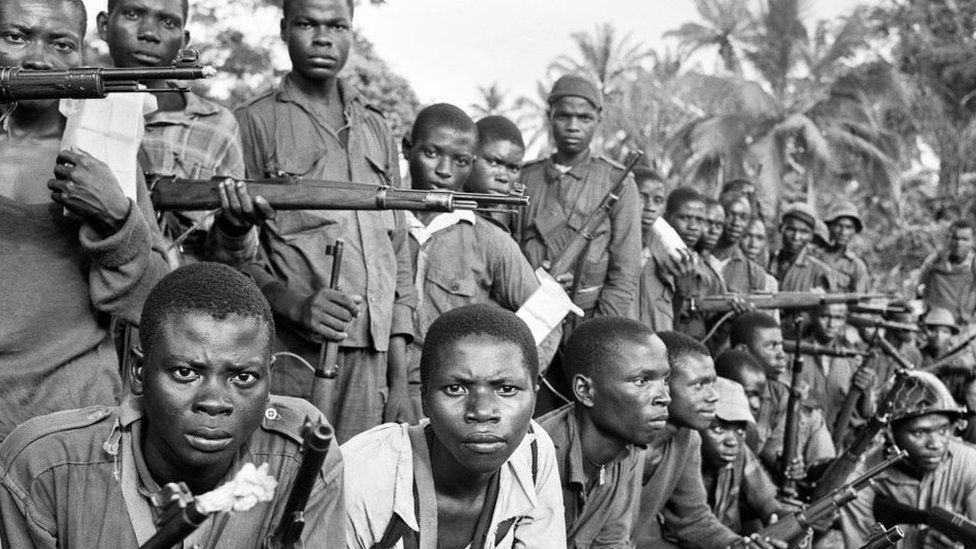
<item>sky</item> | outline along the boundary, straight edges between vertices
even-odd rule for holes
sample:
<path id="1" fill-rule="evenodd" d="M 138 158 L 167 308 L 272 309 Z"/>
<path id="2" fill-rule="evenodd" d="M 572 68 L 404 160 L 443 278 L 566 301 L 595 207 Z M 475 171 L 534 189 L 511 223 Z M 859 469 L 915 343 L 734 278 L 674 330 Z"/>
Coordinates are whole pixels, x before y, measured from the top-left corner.
<path id="1" fill-rule="evenodd" d="M 377 53 L 390 64 L 391 68 L 409 80 L 422 103 L 451 102 L 465 109 L 479 100 L 478 86 L 486 87 L 495 82 L 512 99 L 522 95 L 533 96 L 537 81 L 544 78 L 549 65 L 557 56 L 575 51 L 569 35 L 578 31 L 592 32 L 598 24 L 609 22 L 622 34 L 632 33 L 633 39 L 659 49 L 667 45 L 662 35 L 688 21 L 699 21 L 693 0 L 460 0 L 388 0 L 384 5 L 359 5 L 355 15 L 355 25 L 361 34 L 374 43 Z M 810 22 L 849 13 L 859 3 L 855 0 L 811 0 L 805 15 Z"/>

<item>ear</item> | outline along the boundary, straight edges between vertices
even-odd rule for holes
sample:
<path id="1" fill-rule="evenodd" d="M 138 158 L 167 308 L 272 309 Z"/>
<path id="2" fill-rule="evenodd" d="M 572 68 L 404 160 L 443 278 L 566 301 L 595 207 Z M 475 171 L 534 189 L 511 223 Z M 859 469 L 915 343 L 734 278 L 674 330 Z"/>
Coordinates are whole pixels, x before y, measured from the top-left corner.
<path id="1" fill-rule="evenodd" d="M 572 388 L 574 396 L 577 402 L 590 409 L 594 405 L 593 398 L 593 386 L 592 379 L 581 374 L 576 374 L 572 381 Z"/>
<path id="2" fill-rule="evenodd" d="M 402 154 L 405 160 L 409 161 L 409 157 L 411 148 L 412 148 L 412 144 L 408 136 L 403 136 L 401 143 Z"/>
<path id="3" fill-rule="evenodd" d="M 107 12 L 103 11 L 97 14 L 96 20 L 96 24 L 97 32 L 99 36 L 103 41 L 107 41 L 107 28 L 109 20 L 109 16 Z"/>
<path id="4" fill-rule="evenodd" d="M 282 17 L 279 23 L 279 36 L 283 41 L 287 42 L 287 33 L 286 31 L 287 27 L 287 23 L 286 18 Z"/>
<path id="5" fill-rule="evenodd" d="M 130 390 L 135 395 L 139 396 L 143 395 L 144 383 L 145 355 L 140 345 L 129 349 L 131 355 L 129 377 Z"/>
<path id="6" fill-rule="evenodd" d="M 181 49 L 186 48 L 189 44 L 191 35 L 189 30 L 184 30 L 183 37 L 183 39 Z"/>
<path id="7" fill-rule="evenodd" d="M 750 352 L 749 346 L 744 343 L 739 343 L 734 347 L 737 351 L 738 350 L 746 352 Z"/>

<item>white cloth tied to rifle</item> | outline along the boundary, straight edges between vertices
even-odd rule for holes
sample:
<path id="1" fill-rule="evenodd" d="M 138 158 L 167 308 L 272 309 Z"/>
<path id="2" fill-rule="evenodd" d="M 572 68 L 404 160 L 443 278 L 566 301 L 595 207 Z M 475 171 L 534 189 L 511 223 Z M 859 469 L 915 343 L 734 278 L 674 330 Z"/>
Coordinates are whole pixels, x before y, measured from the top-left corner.
<path id="1" fill-rule="evenodd" d="M 558 282 L 544 269 L 540 267 L 534 271 L 540 283 L 539 287 L 520 308 L 516 313 L 529 327 L 532 332 L 537 346 L 541 344 L 552 331 L 561 324 L 562 320 L 571 312 L 582 318 L 584 311 L 574 304 Z"/>
<path id="2" fill-rule="evenodd" d="M 278 482 L 268 474 L 268 463 L 263 464 L 258 468 L 252 463 L 245 463 L 232 480 L 211 491 L 201 495 L 196 498 L 197 507 L 202 513 L 209 514 L 221 512 L 248 511 L 258 503 L 272 500 Z"/>

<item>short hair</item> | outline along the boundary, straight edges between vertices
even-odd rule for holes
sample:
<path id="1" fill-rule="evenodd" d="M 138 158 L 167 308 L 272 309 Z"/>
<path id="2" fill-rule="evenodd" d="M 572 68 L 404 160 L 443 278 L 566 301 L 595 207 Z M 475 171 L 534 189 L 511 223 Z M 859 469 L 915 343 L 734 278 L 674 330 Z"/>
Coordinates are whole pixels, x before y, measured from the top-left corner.
<path id="1" fill-rule="evenodd" d="M 721 189 L 720 195 L 730 194 L 728 193 L 745 194 L 746 187 L 751 187 L 755 188 L 755 183 L 746 179 L 738 178 L 725 182 Z"/>
<path id="2" fill-rule="evenodd" d="M 697 340 L 683 333 L 672 331 L 664 331 L 657 334 L 664 343 L 667 350 L 668 362 L 673 373 L 681 369 L 679 366 L 681 362 L 686 356 L 693 355 L 701 355 L 707 357 L 711 356 L 707 347 Z"/>
<path id="3" fill-rule="evenodd" d="M 706 211 L 714 208 L 718 207 L 722 208 L 724 213 L 724 207 L 719 200 L 709 197 L 703 197 L 706 209 Z"/>
<path id="4" fill-rule="evenodd" d="M 275 327 L 272 312 L 267 300 L 252 279 L 231 267 L 215 263 L 203 262 L 182 267 L 166 275 L 150 292 L 144 304 L 139 329 L 139 337 L 143 352 L 148 355 L 162 330 L 164 323 L 173 315 L 194 312 L 209 314 L 215 319 L 224 320 L 233 314 L 260 319 L 269 329 L 269 350 L 275 336 Z"/>
<path id="5" fill-rule="evenodd" d="M 724 378 L 739 381 L 741 378 L 741 372 L 746 371 L 751 371 L 755 373 L 765 374 L 763 368 L 754 356 L 749 352 L 738 349 L 731 348 L 723 351 L 715 358 L 715 366 L 717 375 Z"/>
<path id="6" fill-rule="evenodd" d="M 976 232 L 976 229 L 974 229 L 974 224 L 970 220 L 966 219 L 957 219 L 950 224 L 949 231 L 950 236 L 954 231 L 967 229 Z"/>
<path id="7" fill-rule="evenodd" d="M 563 354 L 563 365 L 566 375 L 570 381 L 578 374 L 592 376 L 611 359 L 620 354 L 621 348 L 625 345 L 646 345 L 649 339 L 655 335 L 650 327 L 634 320 L 622 317 L 607 316 L 590 319 L 582 323 L 574 329 L 565 346 Z"/>
<path id="8" fill-rule="evenodd" d="M 734 203 L 745 202 L 750 208 L 750 210 L 754 210 L 752 201 L 750 199 L 747 195 L 740 193 L 724 193 L 720 196 L 719 201 L 724 210 L 728 211 Z"/>
<path id="9" fill-rule="evenodd" d="M 705 199 L 698 191 L 691 187 L 679 187 L 670 192 L 666 202 L 665 215 L 668 216 L 675 214 L 680 207 L 689 202 L 698 201 L 704 203 Z"/>
<path id="10" fill-rule="evenodd" d="M 770 315 L 757 311 L 751 311 L 740 315 L 733 320 L 730 327 L 730 345 L 734 347 L 740 344 L 750 346 L 753 342 L 757 331 L 761 329 L 781 329 L 780 324 Z"/>
<path id="11" fill-rule="evenodd" d="M 660 174 L 655 169 L 644 166 L 636 166 L 632 172 L 636 182 L 639 184 L 644 181 L 664 182 L 664 181 Z"/>
<path id="12" fill-rule="evenodd" d="M 88 17 L 86 8 L 83 0 L 48 0 L 46 3 L 50 5 L 63 4 L 67 4 L 73 9 L 79 12 L 80 16 L 78 21 L 79 25 L 78 29 L 83 40 L 87 31 Z M 9 2 L 9 0 L 0 1 L 0 8 Z"/>
<path id="13" fill-rule="evenodd" d="M 446 355 L 451 352 L 458 341 L 471 336 L 487 336 L 511 343 L 520 349 L 523 359 L 523 365 L 528 369 L 533 381 L 538 377 L 539 361 L 536 343 L 528 326 L 514 313 L 494 304 L 481 303 L 453 309 L 443 314 L 432 323 L 426 334 L 420 361 L 421 391 L 426 391 L 432 371 L 440 364 L 446 361 Z"/>
<path id="14" fill-rule="evenodd" d="M 491 142 L 506 141 L 510 142 L 525 150 L 524 140 L 521 132 L 515 123 L 503 116 L 497 115 L 492 115 L 482 118 L 476 122 L 476 126 L 479 138 L 479 147 Z"/>
<path id="15" fill-rule="evenodd" d="M 181 0 L 181 6 L 184 26 L 188 23 L 187 19 L 189 15 L 189 0 Z M 111 14 L 117 6 L 120 0 L 108 0 L 107 13 Z"/>
<path id="16" fill-rule="evenodd" d="M 437 103 L 422 109 L 416 118 L 411 131 L 410 138 L 412 144 L 417 142 L 422 132 L 427 132 L 436 127 L 448 127 L 463 132 L 469 132 L 477 137 L 478 133 L 477 127 L 470 117 L 461 109 L 451 104 L 445 103 Z"/>
<path id="17" fill-rule="evenodd" d="M 293 3 L 300 0 L 282 0 L 282 6 L 283 18 L 287 19 Z M 345 0 L 348 8 L 350 12 L 350 16 L 354 18 L 355 4 L 355 0 Z"/>

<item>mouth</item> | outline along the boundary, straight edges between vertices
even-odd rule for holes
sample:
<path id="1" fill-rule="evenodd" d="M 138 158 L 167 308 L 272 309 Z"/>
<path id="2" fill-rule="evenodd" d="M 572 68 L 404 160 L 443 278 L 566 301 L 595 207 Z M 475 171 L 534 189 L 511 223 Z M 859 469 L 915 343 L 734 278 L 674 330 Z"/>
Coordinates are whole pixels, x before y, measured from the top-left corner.
<path id="1" fill-rule="evenodd" d="M 338 59 L 333 56 L 319 56 L 309 56 L 308 59 L 309 63 L 314 67 L 330 68 L 336 66 L 338 63 Z"/>
<path id="2" fill-rule="evenodd" d="M 734 462 L 738 454 L 734 453 L 721 453 L 720 455 L 720 459 L 724 461 L 729 463 Z"/>
<path id="3" fill-rule="evenodd" d="M 132 58 L 142 64 L 147 65 L 156 65 L 160 64 L 162 60 L 161 56 L 148 52 L 140 51 L 136 51 L 131 54 Z"/>
<path id="4" fill-rule="evenodd" d="M 493 454 L 499 452 L 507 446 L 506 439 L 490 433 L 477 433 L 466 438 L 461 442 L 461 446 L 475 453 L 482 454 Z"/>
<path id="5" fill-rule="evenodd" d="M 184 437 L 191 447 L 201 452 L 210 453 L 219 452 L 230 446 L 233 442 L 233 437 L 225 431 L 219 430 L 200 430 L 190 433 L 186 433 Z"/>
<path id="6" fill-rule="evenodd" d="M 704 418 L 711 420 L 715 418 L 716 414 L 716 410 L 713 408 L 707 409 L 699 411 L 699 415 Z"/>

